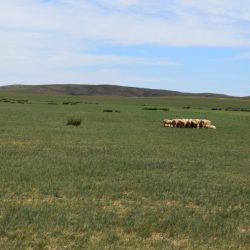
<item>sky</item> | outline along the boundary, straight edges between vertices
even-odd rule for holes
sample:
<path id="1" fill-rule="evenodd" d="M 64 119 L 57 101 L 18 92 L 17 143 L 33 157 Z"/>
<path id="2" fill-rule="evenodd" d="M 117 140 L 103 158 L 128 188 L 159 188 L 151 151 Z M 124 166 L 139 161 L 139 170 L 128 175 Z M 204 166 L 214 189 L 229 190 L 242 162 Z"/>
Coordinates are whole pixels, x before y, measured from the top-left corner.
<path id="1" fill-rule="evenodd" d="M 64 83 L 89 84 L 110 84 L 182 91 L 189 92 L 208 92 L 242 96 L 250 95 L 250 0 L 99 0 L 0 0 L 0 85 L 19 84 L 60 84 Z"/>

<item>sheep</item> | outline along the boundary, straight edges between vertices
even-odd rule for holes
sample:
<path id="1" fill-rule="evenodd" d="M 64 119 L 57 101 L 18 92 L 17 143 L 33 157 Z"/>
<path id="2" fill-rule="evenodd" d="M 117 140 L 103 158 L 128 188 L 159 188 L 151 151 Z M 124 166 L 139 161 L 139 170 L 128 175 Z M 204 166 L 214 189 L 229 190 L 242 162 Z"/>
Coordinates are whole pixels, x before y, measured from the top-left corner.
<path id="1" fill-rule="evenodd" d="M 180 123 L 182 128 L 185 127 L 186 127 L 188 120 L 189 119 L 181 119 L 181 122 Z"/>
<path id="2" fill-rule="evenodd" d="M 205 128 L 210 129 L 216 129 L 216 126 L 215 125 L 211 125 L 207 124 L 206 126 L 205 124 Z"/>
<path id="3" fill-rule="evenodd" d="M 210 120 L 204 119 L 202 119 L 200 125 L 200 127 L 205 128 L 207 124 L 208 125 L 212 125 Z"/>
<path id="4" fill-rule="evenodd" d="M 190 127 L 193 128 L 199 128 L 200 126 L 200 119 L 191 119 L 191 122 Z"/>
<path id="5" fill-rule="evenodd" d="M 173 127 L 177 127 L 177 124 L 179 119 L 173 119 L 172 122 Z"/>
<path id="6" fill-rule="evenodd" d="M 208 128 L 215 129 L 217 128 L 213 125 L 212 124 L 210 120 L 204 119 L 182 119 L 176 118 L 172 120 L 170 119 L 164 119 L 163 122 L 163 126 L 166 127 L 183 128 Z"/>
<path id="7" fill-rule="evenodd" d="M 181 119 L 175 118 L 177 119 L 173 119 L 173 127 L 175 127 L 180 128 L 182 125 Z"/>
<path id="8" fill-rule="evenodd" d="M 163 121 L 163 126 L 166 127 L 173 127 L 173 120 L 165 119 Z"/>
<path id="9" fill-rule="evenodd" d="M 191 126 L 192 119 L 187 119 L 185 126 L 185 128 L 190 128 Z"/>
<path id="10" fill-rule="evenodd" d="M 165 123 L 164 126 L 164 127 L 168 127 L 169 128 L 173 126 L 170 124 Z"/>

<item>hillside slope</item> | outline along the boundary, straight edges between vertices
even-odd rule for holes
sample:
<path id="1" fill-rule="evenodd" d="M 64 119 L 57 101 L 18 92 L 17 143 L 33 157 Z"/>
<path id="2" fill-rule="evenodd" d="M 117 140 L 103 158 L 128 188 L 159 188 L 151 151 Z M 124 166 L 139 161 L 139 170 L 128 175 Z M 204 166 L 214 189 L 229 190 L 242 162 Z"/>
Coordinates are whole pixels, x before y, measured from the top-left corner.
<path id="1" fill-rule="evenodd" d="M 53 93 L 67 95 L 82 95 L 95 96 L 93 95 L 102 96 L 111 96 L 144 97 L 169 96 L 193 96 L 216 97 L 232 97 L 225 95 L 221 94 L 205 93 L 188 93 L 175 91 L 154 89 L 143 88 L 131 87 L 127 87 L 115 85 L 93 85 L 61 84 L 53 84 L 51 85 L 12 85 L 4 86 L 0 87 L 0 91 L 17 92 L 42 93 Z"/>

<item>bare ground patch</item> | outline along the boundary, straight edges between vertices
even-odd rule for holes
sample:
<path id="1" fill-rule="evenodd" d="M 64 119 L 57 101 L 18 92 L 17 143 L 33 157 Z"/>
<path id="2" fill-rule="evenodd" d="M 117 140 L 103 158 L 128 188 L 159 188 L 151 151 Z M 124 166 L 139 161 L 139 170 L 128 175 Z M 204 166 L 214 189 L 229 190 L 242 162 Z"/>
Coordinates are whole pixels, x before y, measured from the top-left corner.
<path id="1" fill-rule="evenodd" d="M 152 233 L 150 238 L 149 239 L 149 240 L 156 241 L 165 241 L 169 242 L 172 246 L 177 247 L 187 247 L 189 245 L 190 241 L 190 239 L 186 236 L 181 236 L 177 238 L 172 238 L 167 235 L 168 234 L 153 232 L 155 233 Z"/>

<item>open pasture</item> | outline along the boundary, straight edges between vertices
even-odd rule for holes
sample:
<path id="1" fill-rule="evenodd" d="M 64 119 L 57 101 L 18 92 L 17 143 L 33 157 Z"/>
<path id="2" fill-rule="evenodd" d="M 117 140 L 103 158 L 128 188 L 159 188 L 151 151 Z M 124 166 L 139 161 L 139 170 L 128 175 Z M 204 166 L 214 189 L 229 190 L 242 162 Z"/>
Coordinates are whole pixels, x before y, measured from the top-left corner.
<path id="1" fill-rule="evenodd" d="M 59 96 L 51 95 L 0 93 L 0 111 L 0 249 L 250 249 L 250 112 L 223 110 L 228 107 L 250 109 L 250 100 L 179 97 L 143 98 Z M 189 117 L 209 119 L 216 125 L 217 130 L 199 129 L 167 129 L 162 127 L 162 119 L 176 117 Z M 67 120 L 71 117 L 81 118 L 81 126 L 67 126 Z M 119 110 L 119 112 L 102 112 L 105 110 Z M 216 107 L 222 110 L 210 110 Z"/>

